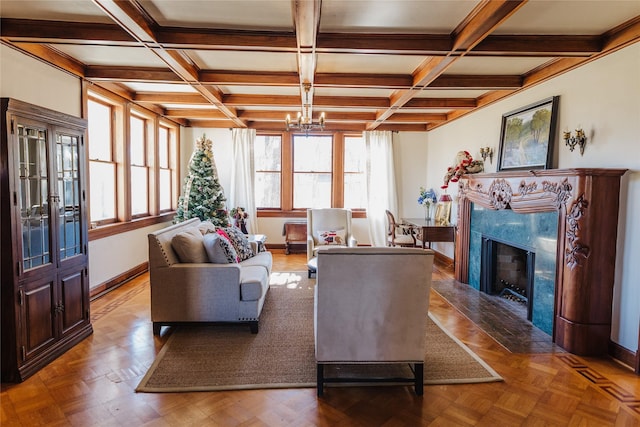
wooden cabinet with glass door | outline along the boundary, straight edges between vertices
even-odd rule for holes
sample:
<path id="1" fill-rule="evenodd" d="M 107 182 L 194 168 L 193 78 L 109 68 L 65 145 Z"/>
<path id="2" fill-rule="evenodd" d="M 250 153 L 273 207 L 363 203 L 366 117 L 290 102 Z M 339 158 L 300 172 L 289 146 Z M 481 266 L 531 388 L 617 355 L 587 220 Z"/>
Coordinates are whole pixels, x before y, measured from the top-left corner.
<path id="1" fill-rule="evenodd" d="M 1 102 L 4 125 L 1 136 L 0 159 L 2 172 L 0 179 L 2 253 L 1 270 L 2 337 L 1 348 L 2 366 L 1 373 L 3 382 L 22 381 L 93 332 L 90 321 L 87 245 L 87 217 L 85 207 L 85 163 L 84 140 L 86 121 L 82 119 L 12 99 L 2 98 Z"/>

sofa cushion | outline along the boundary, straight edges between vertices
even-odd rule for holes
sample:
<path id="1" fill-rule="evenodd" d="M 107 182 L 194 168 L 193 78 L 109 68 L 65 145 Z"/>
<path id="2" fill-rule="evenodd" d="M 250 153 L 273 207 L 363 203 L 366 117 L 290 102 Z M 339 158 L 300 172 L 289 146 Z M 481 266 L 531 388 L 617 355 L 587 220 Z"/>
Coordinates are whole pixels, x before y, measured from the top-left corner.
<path id="1" fill-rule="evenodd" d="M 257 253 L 255 256 L 241 262 L 240 264 L 243 268 L 250 266 L 260 266 L 265 268 L 269 274 L 271 273 L 273 261 L 271 252 L 266 251 Z"/>
<path id="2" fill-rule="evenodd" d="M 346 231 L 343 229 L 339 229 L 335 230 L 318 230 L 317 235 L 318 245 L 346 245 Z"/>
<path id="3" fill-rule="evenodd" d="M 237 253 L 240 261 L 243 261 L 250 258 L 255 255 L 246 235 L 242 231 L 236 227 L 228 227 L 223 229 L 227 234 Z"/>
<path id="4" fill-rule="evenodd" d="M 259 266 L 250 266 L 244 267 L 243 265 L 240 275 L 240 297 L 242 301 L 255 301 L 260 299 L 268 286 L 268 274 L 266 270 Z"/>
<path id="5" fill-rule="evenodd" d="M 227 258 L 227 263 L 236 263 L 240 261 L 239 257 L 229 237 L 223 229 L 219 228 L 215 231 L 220 237 L 220 244 Z"/>
<path id="6" fill-rule="evenodd" d="M 203 243 L 210 263 L 225 264 L 232 262 L 235 262 L 236 256 L 232 254 L 229 254 L 230 243 L 225 241 L 226 240 L 217 233 L 213 232 L 214 233 L 208 233 L 203 236 Z"/>
<path id="7" fill-rule="evenodd" d="M 209 260 L 203 242 L 203 236 L 197 227 L 192 227 L 178 233 L 172 238 L 171 243 L 173 249 L 182 263 L 207 263 Z"/>

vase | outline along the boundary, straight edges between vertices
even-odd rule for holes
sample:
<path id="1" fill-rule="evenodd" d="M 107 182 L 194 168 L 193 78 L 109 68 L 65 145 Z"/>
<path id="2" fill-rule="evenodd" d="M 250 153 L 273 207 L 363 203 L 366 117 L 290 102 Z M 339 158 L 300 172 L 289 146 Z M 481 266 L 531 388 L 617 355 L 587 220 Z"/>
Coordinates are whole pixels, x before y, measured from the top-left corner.
<path id="1" fill-rule="evenodd" d="M 432 220 L 431 219 L 431 204 L 425 204 L 423 205 L 424 209 L 424 217 L 426 221 Z"/>

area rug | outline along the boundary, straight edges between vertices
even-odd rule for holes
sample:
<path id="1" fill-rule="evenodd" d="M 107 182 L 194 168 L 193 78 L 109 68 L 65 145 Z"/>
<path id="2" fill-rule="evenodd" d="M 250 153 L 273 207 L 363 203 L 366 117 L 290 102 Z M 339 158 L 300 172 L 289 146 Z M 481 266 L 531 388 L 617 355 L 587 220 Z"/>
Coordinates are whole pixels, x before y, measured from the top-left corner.
<path id="1" fill-rule="evenodd" d="M 279 388 L 310 388 L 316 385 L 316 370 L 314 354 L 313 317 L 313 293 L 314 279 L 308 279 L 306 272 L 272 273 L 271 286 L 261 315 L 259 334 L 250 334 L 248 325 L 234 324 L 202 325 L 179 327 L 174 330 L 137 388 L 137 392 L 179 392 Z M 446 332 L 432 317 L 428 323 L 427 337 L 428 342 L 424 368 L 424 384 L 476 383 L 502 381 L 500 376 L 460 341 Z"/>

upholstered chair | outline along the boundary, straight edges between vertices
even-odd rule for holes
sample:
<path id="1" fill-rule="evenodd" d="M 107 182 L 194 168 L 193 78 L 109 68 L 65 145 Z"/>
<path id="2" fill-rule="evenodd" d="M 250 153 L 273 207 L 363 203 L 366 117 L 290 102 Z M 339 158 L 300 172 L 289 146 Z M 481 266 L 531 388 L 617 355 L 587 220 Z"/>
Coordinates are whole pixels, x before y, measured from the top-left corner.
<path id="1" fill-rule="evenodd" d="M 375 381 L 369 378 L 340 376 L 332 372 L 336 367 L 326 365 L 398 364 L 408 372 L 387 381 L 413 384 L 417 396 L 423 393 L 423 372 L 427 341 L 426 332 L 434 252 L 429 249 L 414 248 L 358 247 L 354 248 L 332 248 L 318 252 L 318 267 L 314 306 L 315 355 L 317 363 L 317 393 L 321 397 L 325 383 L 344 382 L 385 382 L 375 374 Z M 349 372 L 349 366 L 340 366 L 341 372 Z"/>
<path id="2" fill-rule="evenodd" d="M 352 232 L 352 213 L 350 209 L 336 208 L 325 208 L 321 209 L 307 209 L 307 259 L 309 267 L 309 276 L 316 271 L 316 256 L 320 248 L 335 247 L 357 247 L 357 241 Z"/>
<path id="3" fill-rule="evenodd" d="M 388 210 L 386 210 L 387 222 L 388 225 L 387 230 L 387 241 L 386 239 L 387 246 L 394 247 L 392 246 L 409 247 L 418 247 L 422 244 L 420 240 L 418 240 L 416 236 L 418 232 L 413 226 L 406 224 L 396 223 L 394 215 Z"/>

